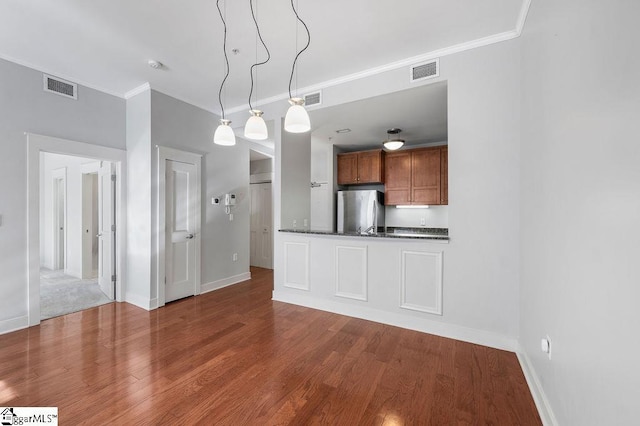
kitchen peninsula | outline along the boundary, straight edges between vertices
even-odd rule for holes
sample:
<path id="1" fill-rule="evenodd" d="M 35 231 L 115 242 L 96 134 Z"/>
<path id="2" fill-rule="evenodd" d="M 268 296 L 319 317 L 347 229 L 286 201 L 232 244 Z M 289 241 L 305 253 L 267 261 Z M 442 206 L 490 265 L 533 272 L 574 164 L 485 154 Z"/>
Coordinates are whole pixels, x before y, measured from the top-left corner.
<path id="1" fill-rule="evenodd" d="M 442 298 L 443 290 L 443 263 L 449 239 L 447 228 L 427 229 L 423 232 L 402 228 L 387 228 L 387 232 L 369 235 L 351 234 L 340 234 L 333 232 L 293 229 L 281 229 L 278 249 L 283 255 L 281 269 L 282 276 L 274 290 L 272 299 L 412 329 L 439 334 L 440 320 L 443 310 Z"/>

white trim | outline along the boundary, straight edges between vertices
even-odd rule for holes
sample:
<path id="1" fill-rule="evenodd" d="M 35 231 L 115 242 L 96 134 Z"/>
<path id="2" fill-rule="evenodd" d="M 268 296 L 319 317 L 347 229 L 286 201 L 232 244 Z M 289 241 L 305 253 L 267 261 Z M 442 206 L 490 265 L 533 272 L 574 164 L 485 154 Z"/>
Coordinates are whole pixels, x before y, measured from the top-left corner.
<path id="1" fill-rule="evenodd" d="M 54 233 L 52 237 L 53 243 L 51 254 L 52 261 L 50 265 L 52 270 L 58 269 L 62 269 L 65 274 L 75 276 L 77 271 L 72 271 L 67 268 L 68 263 L 67 254 L 67 234 L 68 226 L 67 219 L 68 215 L 67 202 L 67 167 L 63 167 L 52 170 L 51 179 L 48 183 L 51 185 L 49 189 L 52 196 L 52 212 L 53 216 L 51 229 Z M 58 205 L 59 201 L 57 190 L 57 181 L 62 180 L 63 192 L 63 217 L 62 219 L 64 232 L 63 233 L 63 245 L 64 247 L 62 268 L 57 268 L 60 266 L 59 262 L 60 252 L 59 254 L 60 236 L 57 228 L 59 223 L 59 216 Z"/>
<path id="2" fill-rule="evenodd" d="M 201 285 L 201 294 L 213 291 L 236 284 L 246 281 L 251 279 L 251 272 L 246 272 L 244 273 L 229 277 Z"/>
<path id="3" fill-rule="evenodd" d="M 157 203 L 156 207 L 157 217 L 157 251 L 158 255 L 156 279 L 157 297 L 156 307 L 165 306 L 166 250 L 167 239 L 166 234 L 166 164 L 167 160 L 181 162 L 194 165 L 196 169 L 196 203 L 194 236 L 196 270 L 194 295 L 201 294 L 201 246 L 202 240 L 201 231 L 202 227 L 201 220 L 201 173 L 202 155 L 167 147 L 156 145 L 157 159 Z"/>
<path id="4" fill-rule="evenodd" d="M 39 217 L 40 213 L 40 153 L 45 152 L 99 159 L 111 162 L 115 164 L 117 178 L 116 183 L 116 201 L 117 205 L 116 218 L 116 248 L 117 252 L 116 265 L 116 301 L 122 301 L 126 284 L 124 277 L 124 267 L 126 260 L 126 246 L 125 242 L 126 230 L 126 151 L 114 148 L 34 134 L 25 132 L 27 143 L 27 231 L 28 261 L 27 265 L 28 289 L 28 325 L 32 326 L 40 323 L 40 237 L 39 233 L 40 225 Z"/>
<path id="5" fill-rule="evenodd" d="M 81 174 L 85 174 L 98 173 L 101 165 L 101 161 L 94 161 L 96 162 L 92 162 L 81 164 L 80 166 Z"/>
<path id="6" fill-rule="evenodd" d="M 29 319 L 27 315 L 0 321 L 0 334 L 4 334 L 26 328 L 29 326 Z"/>
<path id="7" fill-rule="evenodd" d="M 530 10 L 531 0 L 523 0 L 522 6 L 520 11 L 516 25 L 516 29 L 517 37 L 521 35 L 525 25 L 529 10 Z"/>
<path id="8" fill-rule="evenodd" d="M 545 426 L 553 426 L 558 425 L 558 423 L 545 392 L 536 374 L 529 357 L 521 344 L 519 344 L 516 353 L 519 362 L 529 388 L 542 421 Z"/>
<path id="9" fill-rule="evenodd" d="M 148 90 L 152 90 L 149 82 L 147 82 L 127 92 L 123 95 L 124 99 L 129 99 L 135 96 Z"/>
<path id="10" fill-rule="evenodd" d="M 301 93 L 308 93 L 318 91 L 330 87 L 371 76 L 413 64 L 413 63 L 425 61 L 500 42 L 519 37 L 523 30 L 530 7 L 531 0 L 523 0 L 522 6 L 518 16 L 514 30 L 507 31 L 467 42 L 429 52 L 402 60 L 390 63 L 384 65 L 305 87 L 297 91 Z M 59 76 L 65 79 L 77 82 L 78 85 L 124 99 L 128 99 L 150 88 L 150 84 L 146 83 L 123 93 L 116 92 L 47 69 L 0 53 L 0 58 L 8 61 L 34 70 Z M 193 102 L 185 98 L 172 94 L 170 90 L 165 90 L 161 88 L 155 88 L 160 92 L 217 115 L 221 116 L 221 111 L 212 109 L 208 106 Z M 260 106 L 284 100 L 289 98 L 288 92 L 256 101 L 255 106 Z M 248 104 L 230 108 L 225 112 L 229 115 L 248 110 Z"/>
<path id="11" fill-rule="evenodd" d="M 442 315 L 443 269 L 443 252 L 422 252 L 406 250 L 401 250 L 401 257 L 400 298 L 400 308 L 422 312 L 431 314 Z M 431 307 L 409 303 L 406 300 L 406 255 L 428 256 L 435 257 L 436 265 L 436 295 L 435 306 Z"/>
<path id="12" fill-rule="evenodd" d="M 284 279 L 283 286 L 294 289 L 301 290 L 310 291 L 310 275 L 309 248 L 309 242 L 288 242 L 284 242 Z M 288 272 L 288 260 L 287 250 L 289 246 L 302 246 L 304 249 L 304 265 L 303 265 L 305 273 L 304 276 L 305 281 L 301 284 L 295 283 L 289 281 Z"/>
<path id="13" fill-rule="evenodd" d="M 341 246 L 339 245 L 335 247 L 335 296 L 340 297 L 363 301 L 368 301 L 368 246 Z M 361 267 L 364 272 L 362 279 L 360 293 L 353 293 L 340 291 L 340 251 L 343 249 L 348 250 L 359 251 L 363 252 L 362 257 L 362 262 Z"/>
<path id="14" fill-rule="evenodd" d="M 311 93 L 357 80 L 402 68 L 411 66 L 418 63 L 428 62 L 434 59 L 501 42 L 513 39 L 519 36 L 518 32 L 514 29 L 497 34 L 466 42 L 407 58 L 401 60 L 329 80 L 313 85 L 298 89 L 298 93 Z M 264 105 L 284 100 L 290 98 L 287 92 L 258 101 L 255 105 Z M 241 111 L 245 111 L 248 107 L 246 104 L 241 106 L 225 109 L 227 115 L 231 115 Z"/>
<path id="15" fill-rule="evenodd" d="M 148 311 L 158 308 L 158 301 L 156 298 L 152 299 L 147 299 L 137 294 L 127 292 L 124 299 L 125 302 L 141 308 Z"/>
<path id="16" fill-rule="evenodd" d="M 517 340 L 497 333 L 455 325 L 433 320 L 375 309 L 368 306 L 348 304 L 344 302 L 325 300 L 303 293 L 293 293 L 274 290 L 272 300 L 293 304 L 367 320 L 422 332 L 503 350 L 515 352 L 517 345 Z"/>

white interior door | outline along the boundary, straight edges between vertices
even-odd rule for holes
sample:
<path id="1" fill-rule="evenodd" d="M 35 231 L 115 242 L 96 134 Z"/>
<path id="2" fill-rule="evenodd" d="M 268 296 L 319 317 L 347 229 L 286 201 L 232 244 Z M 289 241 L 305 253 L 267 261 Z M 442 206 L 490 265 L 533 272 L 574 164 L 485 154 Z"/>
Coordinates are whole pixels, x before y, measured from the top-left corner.
<path id="1" fill-rule="evenodd" d="M 115 202 L 115 180 L 112 179 L 113 173 L 112 163 L 108 162 L 102 162 L 98 175 L 98 281 L 101 291 L 111 299 L 115 299 Z"/>
<path id="2" fill-rule="evenodd" d="M 54 179 L 54 262 L 54 269 L 65 270 L 65 256 L 66 248 L 65 244 L 66 228 L 66 192 L 65 188 L 66 184 L 64 177 L 59 177 Z"/>
<path id="3" fill-rule="evenodd" d="M 166 209 L 165 213 L 166 233 L 166 268 L 165 303 L 196 294 L 197 278 L 197 253 L 196 246 L 198 239 L 197 213 L 200 208 L 199 197 L 197 191 L 197 168 L 195 164 L 167 160 L 166 167 Z"/>
<path id="4" fill-rule="evenodd" d="M 265 268 L 272 269 L 272 253 L 273 249 L 272 238 L 272 183 L 251 184 L 251 213 L 250 236 L 250 265 Z"/>

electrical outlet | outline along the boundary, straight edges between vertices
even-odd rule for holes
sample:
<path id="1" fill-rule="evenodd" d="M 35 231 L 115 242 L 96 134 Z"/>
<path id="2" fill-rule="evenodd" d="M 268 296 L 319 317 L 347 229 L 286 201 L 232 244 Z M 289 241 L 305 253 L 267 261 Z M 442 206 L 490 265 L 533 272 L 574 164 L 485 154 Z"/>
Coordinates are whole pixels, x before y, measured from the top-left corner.
<path id="1" fill-rule="evenodd" d="M 233 253 L 232 261 L 233 259 L 233 261 L 237 261 L 238 259 L 238 255 L 237 253 Z"/>
<path id="2" fill-rule="evenodd" d="M 547 354 L 548 358 L 551 359 L 551 340 L 549 336 L 547 335 L 546 337 L 541 339 L 541 351 Z"/>
<path id="3" fill-rule="evenodd" d="M 308 227 L 308 220 L 306 219 L 303 220 L 303 225 L 305 228 Z"/>
<path id="4" fill-rule="evenodd" d="M 234 220 L 234 216 L 233 213 L 230 213 L 229 216 L 229 221 L 233 221 Z"/>
<path id="5" fill-rule="evenodd" d="M 420 220 L 420 226 L 426 226 L 426 221 L 425 217 L 421 217 Z"/>
<path id="6" fill-rule="evenodd" d="M 294 219 L 293 222 L 293 228 L 296 228 L 297 226 L 297 220 Z"/>

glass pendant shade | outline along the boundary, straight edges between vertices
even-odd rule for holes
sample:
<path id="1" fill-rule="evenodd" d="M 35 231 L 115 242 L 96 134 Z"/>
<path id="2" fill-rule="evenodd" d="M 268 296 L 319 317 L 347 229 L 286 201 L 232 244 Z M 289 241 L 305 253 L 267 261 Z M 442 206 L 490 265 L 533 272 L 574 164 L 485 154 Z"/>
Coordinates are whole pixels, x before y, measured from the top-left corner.
<path id="1" fill-rule="evenodd" d="M 389 140 L 383 143 L 384 147 L 389 150 L 396 150 L 400 148 L 404 145 L 404 140 L 400 139 L 395 139 L 397 140 Z"/>
<path id="2" fill-rule="evenodd" d="M 291 105 L 286 113 L 284 127 L 287 132 L 294 133 L 303 133 L 310 130 L 310 119 L 308 114 L 303 105 L 304 104 L 304 100 L 300 98 L 293 98 L 288 101 L 292 104 Z"/>
<path id="3" fill-rule="evenodd" d="M 256 140 L 264 140 L 268 138 L 268 132 L 266 124 L 262 116 L 262 111 L 256 110 L 250 110 L 251 116 L 246 122 L 244 132 L 244 136 L 249 139 Z"/>
<path id="4" fill-rule="evenodd" d="M 228 146 L 232 146 L 236 144 L 235 135 L 232 128 L 230 126 L 231 120 L 220 120 L 220 124 L 217 128 L 214 134 L 214 143 L 218 145 Z"/>

